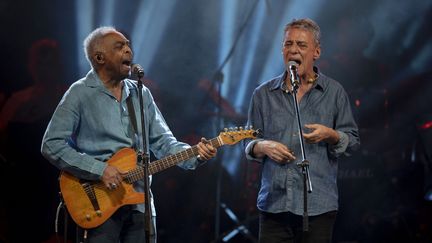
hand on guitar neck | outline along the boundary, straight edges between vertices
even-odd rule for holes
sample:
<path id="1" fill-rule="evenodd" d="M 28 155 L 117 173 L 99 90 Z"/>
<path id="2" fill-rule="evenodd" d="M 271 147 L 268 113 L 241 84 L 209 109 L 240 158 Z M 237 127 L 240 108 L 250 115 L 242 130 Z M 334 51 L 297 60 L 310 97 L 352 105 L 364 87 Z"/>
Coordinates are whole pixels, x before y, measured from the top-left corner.
<path id="1" fill-rule="evenodd" d="M 208 160 L 216 156 L 217 150 L 207 139 L 203 138 L 201 138 L 201 141 L 197 144 L 198 152 L 199 155 L 197 157 L 199 160 L 204 161 Z"/>

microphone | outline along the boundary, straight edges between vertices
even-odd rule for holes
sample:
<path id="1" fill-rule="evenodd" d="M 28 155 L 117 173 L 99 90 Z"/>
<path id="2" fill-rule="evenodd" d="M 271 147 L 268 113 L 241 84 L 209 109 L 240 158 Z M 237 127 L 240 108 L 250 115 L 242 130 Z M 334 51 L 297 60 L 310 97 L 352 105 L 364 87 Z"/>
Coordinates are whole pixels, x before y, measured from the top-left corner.
<path id="1" fill-rule="evenodd" d="M 139 77 L 137 78 L 142 78 L 144 75 L 144 71 L 142 67 L 138 64 L 133 64 L 131 70 L 132 68 L 132 72 L 136 74 Z"/>
<path id="2" fill-rule="evenodd" d="M 287 68 L 290 74 L 290 78 L 292 86 L 294 87 L 298 87 L 299 83 L 300 83 L 298 73 L 298 64 L 294 61 L 289 61 L 287 65 L 288 68 Z"/>

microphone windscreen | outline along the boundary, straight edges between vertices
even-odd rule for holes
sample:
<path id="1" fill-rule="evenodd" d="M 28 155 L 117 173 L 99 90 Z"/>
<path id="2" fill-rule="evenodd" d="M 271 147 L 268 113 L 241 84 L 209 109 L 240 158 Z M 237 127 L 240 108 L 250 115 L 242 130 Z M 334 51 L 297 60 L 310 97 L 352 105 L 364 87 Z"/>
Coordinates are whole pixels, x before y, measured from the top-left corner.
<path id="1" fill-rule="evenodd" d="M 298 63 L 294 61 L 290 61 L 287 63 L 287 67 L 290 69 L 293 67 L 297 68 L 298 67 Z"/>

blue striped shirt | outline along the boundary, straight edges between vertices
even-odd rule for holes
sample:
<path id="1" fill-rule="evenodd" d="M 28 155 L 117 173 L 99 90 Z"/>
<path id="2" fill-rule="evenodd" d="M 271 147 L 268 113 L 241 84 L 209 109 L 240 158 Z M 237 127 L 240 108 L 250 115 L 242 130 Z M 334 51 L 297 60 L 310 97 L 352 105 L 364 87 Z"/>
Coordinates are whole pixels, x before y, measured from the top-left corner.
<path id="1" fill-rule="evenodd" d="M 294 105 L 294 100 L 292 94 L 288 92 L 283 81 L 287 75 L 286 72 L 264 83 L 255 89 L 250 104 L 248 118 L 248 124 L 257 129 L 261 129 L 263 137 L 249 142 L 246 147 L 246 155 L 249 159 L 258 161 L 262 163 L 261 187 L 258 194 L 257 205 L 259 210 L 272 213 L 289 212 L 299 215 L 303 215 L 303 176 L 301 170 L 296 164 L 302 161 L 298 128 Z M 303 96 L 299 104 L 302 125 L 316 123 L 332 128 L 338 132 L 340 139 L 336 145 L 330 145 L 324 142 L 313 144 L 305 144 L 305 153 L 310 164 L 309 168 L 313 192 L 308 195 L 308 215 L 317 215 L 338 209 L 337 170 L 338 166 L 337 159 L 341 154 L 349 154 L 351 150 L 357 148 L 360 143 L 357 126 L 353 118 L 348 95 L 340 84 L 320 73 L 318 78 L 312 89 Z M 295 152 L 296 160 L 287 164 L 279 164 L 266 156 L 262 159 L 258 159 L 251 156 L 251 151 L 255 143 L 263 139 L 277 141 L 284 144 Z M 302 132 L 308 132 L 304 127 Z"/>
<path id="2" fill-rule="evenodd" d="M 117 151 L 126 147 L 137 147 L 136 144 L 140 144 L 139 140 L 142 136 L 136 136 L 131 125 L 126 100 L 131 95 L 134 106 L 135 115 L 138 119 L 137 123 L 138 131 L 141 131 L 139 102 L 136 82 L 128 79 L 123 80 L 122 98 L 119 102 L 104 85 L 95 72 L 91 70 L 85 77 L 72 84 L 63 97 L 56 109 L 49 123 L 43 138 L 41 152 L 53 164 L 60 169 L 68 172 L 81 179 L 100 180 L 106 165 L 106 161 Z M 174 154 L 191 146 L 177 141 L 170 130 L 156 105 L 150 92 L 147 88 L 143 87 L 143 101 L 148 149 L 158 158 Z M 199 163 L 195 158 L 178 164 L 184 169 L 194 169 Z M 143 192 L 143 180 L 134 183 L 134 187 L 138 192 Z M 136 208 L 143 212 L 145 207 L 141 204 Z M 155 211 L 152 198 L 153 213 Z"/>

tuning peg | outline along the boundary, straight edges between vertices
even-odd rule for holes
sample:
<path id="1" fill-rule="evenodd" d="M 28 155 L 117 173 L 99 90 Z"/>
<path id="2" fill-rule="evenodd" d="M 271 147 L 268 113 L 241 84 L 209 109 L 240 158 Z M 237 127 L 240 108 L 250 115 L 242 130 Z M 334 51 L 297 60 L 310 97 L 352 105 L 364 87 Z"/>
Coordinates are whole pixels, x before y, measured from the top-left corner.
<path id="1" fill-rule="evenodd" d="M 223 129 L 225 133 L 226 132 L 228 131 L 228 128 L 225 128 Z"/>
<path id="2" fill-rule="evenodd" d="M 240 129 L 237 127 L 234 128 L 236 132 L 237 131 Z"/>
<path id="3" fill-rule="evenodd" d="M 243 131 L 243 127 L 241 125 L 239 128 L 240 131 Z"/>

